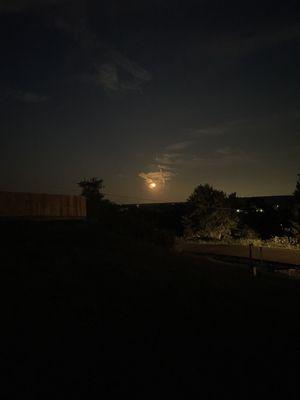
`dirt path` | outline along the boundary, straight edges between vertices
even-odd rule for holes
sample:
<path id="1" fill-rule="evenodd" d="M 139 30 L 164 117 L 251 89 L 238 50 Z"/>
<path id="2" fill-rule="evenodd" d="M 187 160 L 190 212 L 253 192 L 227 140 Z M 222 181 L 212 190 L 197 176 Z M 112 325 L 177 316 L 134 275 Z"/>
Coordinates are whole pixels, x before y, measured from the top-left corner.
<path id="1" fill-rule="evenodd" d="M 199 254 L 222 255 L 243 258 L 249 258 L 249 246 L 233 245 L 203 244 L 191 243 L 192 242 L 179 241 L 176 247 L 178 251 L 183 251 L 189 253 Z M 262 247 L 262 257 L 263 261 L 278 263 L 283 264 L 288 264 L 300 266 L 300 250 L 295 250 L 275 248 Z M 260 260 L 261 256 L 260 253 L 260 249 L 257 247 L 253 247 L 253 258 L 256 260 Z"/>

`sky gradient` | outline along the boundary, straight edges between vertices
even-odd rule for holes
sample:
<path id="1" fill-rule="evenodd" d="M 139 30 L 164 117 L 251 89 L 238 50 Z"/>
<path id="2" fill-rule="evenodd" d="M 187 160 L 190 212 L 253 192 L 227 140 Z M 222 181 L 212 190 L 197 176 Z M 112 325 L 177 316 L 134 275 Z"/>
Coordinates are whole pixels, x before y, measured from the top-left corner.
<path id="1" fill-rule="evenodd" d="M 299 111 L 300 89 L 300 11 L 296 1 L 160 1 L 128 1 L 0 0 L 0 46 L 1 50 L 0 99 L 0 190 L 73 194 L 80 192 L 76 184 L 81 179 L 95 176 L 103 178 L 109 198 L 120 203 L 150 201 L 184 201 L 197 184 L 209 183 L 217 188 L 243 196 L 291 194 L 294 189 L 297 175 L 300 170 L 300 116 Z M 154 191 L 148 185 L 152 180 L 158 184 Z"/>

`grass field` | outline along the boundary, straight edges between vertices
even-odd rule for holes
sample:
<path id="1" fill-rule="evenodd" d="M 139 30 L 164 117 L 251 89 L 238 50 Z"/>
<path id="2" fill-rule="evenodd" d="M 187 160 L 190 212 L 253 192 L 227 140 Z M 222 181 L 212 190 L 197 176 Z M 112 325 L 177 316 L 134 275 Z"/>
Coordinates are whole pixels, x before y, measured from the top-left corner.
<path id="1" fill-rule="evenodd" d="M 252 399 L 256 396 L 278 396 L 285 399 L 298 398 L 298 361 L 300 353 L 299 327 L 300 293 L 300 282 L 277 277 L 266 273 L 255 280 L 251 279 L 246 268 L 208 258 L 179 255 L 124 234 L 83 223 L 57 223 L 13 224 L 5 223 L 0 226 L 5 238 L 2 242 L 1 259 L 1 331 L 3 395 L 61 398 L 88 398 L 98 396 L 108 397 L 127 394 L 134 398 L 152 398 L 156 396 L 190 398 L 195 396 L 205 398 L 222 398 L 227 396 Z"/>

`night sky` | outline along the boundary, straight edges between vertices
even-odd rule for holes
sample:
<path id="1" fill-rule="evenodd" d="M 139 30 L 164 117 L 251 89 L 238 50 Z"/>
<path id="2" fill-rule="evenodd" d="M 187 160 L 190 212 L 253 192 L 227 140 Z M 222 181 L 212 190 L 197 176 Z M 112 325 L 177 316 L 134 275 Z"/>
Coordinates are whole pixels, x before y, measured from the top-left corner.
<path id="1" fill-rule="evenodd" d="M 217 188 L 243 196 L 292 194 L 300 167 L 300 118 L 299 111 L 300 89 L 300 8 L 297 1 L 212 1 L 145 0 L 129 1 L 0 0 L 0 46 L 1 50 L 0 75 L 1 104 L 0 127 L 0 190 L 75 194 L 79 192 L 77 181 L 95 176 L 105 179 L 106 192 L 127 197 L 107 196 L 116 202 L 183 201 L 200 183 L 209 183 Z M 154 181 L 156 188 L 148 188 Z"/>

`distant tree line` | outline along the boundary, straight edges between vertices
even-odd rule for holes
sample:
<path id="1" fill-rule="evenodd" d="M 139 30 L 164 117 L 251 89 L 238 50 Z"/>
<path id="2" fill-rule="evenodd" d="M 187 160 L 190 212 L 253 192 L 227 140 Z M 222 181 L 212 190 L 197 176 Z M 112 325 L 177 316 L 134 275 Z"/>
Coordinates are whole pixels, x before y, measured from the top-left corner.
<path id="1" fill-rule="evenodd" d="M 174 235 L 184 235 L 187 239 L 204 240 L 215 240 L 219 241 L 231 239 L 261 239 L 266 240 L 273 237 L 292 237 L 300 243 L 300 174 L 299 174 L 291 205 L 285 209 L 276 209 L 262 200 L 256 200 L 254 204 L 248 203 L 246 212 L 238 213 L 239 201 L 235 193 L 228 194 L 207 184 L 197 186 L 187 200 L 183 214 L 179 209 L 170 210 L 146 209 L 142 207 L 127 209 L 105 199 L 103 191 L 104 187 L 102 179 L 97 178 L 85 179 L 78 183 L 81 189 L 81 194 L 87 199 L 87 214 L 88 220 L 101 223 L 108 229 L 113 229 L 121 231 L 125 234 L 135 235 L 153 241 L 171 243 Z"/>

